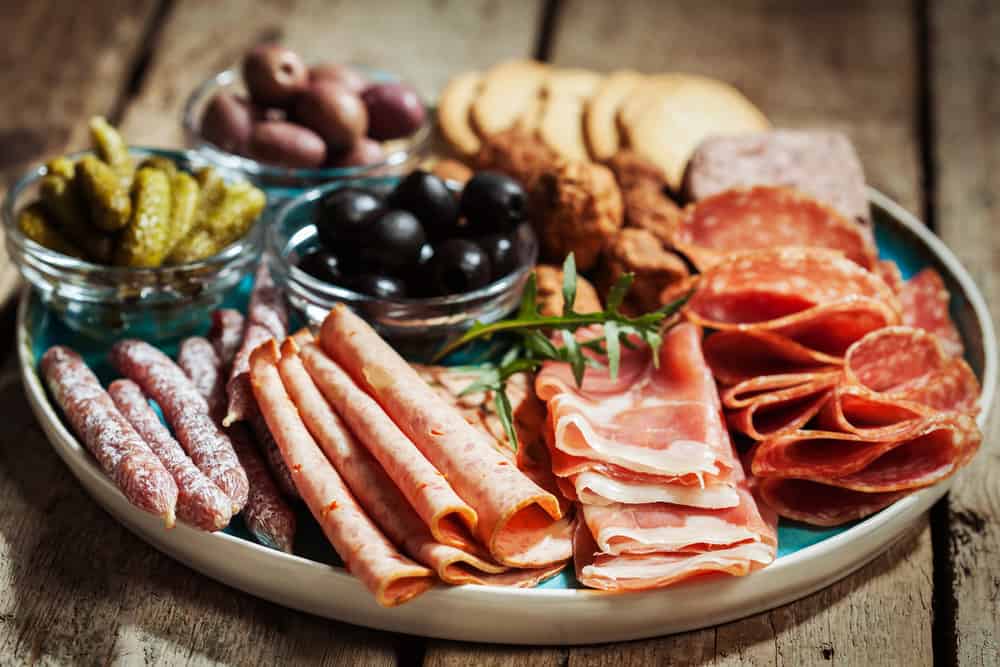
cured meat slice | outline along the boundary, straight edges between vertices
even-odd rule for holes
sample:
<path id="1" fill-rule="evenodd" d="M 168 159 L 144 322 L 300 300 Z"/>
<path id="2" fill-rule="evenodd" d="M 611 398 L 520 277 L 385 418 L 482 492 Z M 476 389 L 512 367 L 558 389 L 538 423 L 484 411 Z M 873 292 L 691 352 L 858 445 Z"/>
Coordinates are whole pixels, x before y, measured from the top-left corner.
<path id="1" fill-rule="evenodd" d="M 874 270 L 892 290 L 902 300 L 901 292 L 904 284 L 904 281 L 900 270 L 897 264 L 892 260 L 879 260 L 876 265 Z M 905 306 L 904 308 L 904 317 L 905 315 Z"/>
<path id="2" fill-rule="evenodd" d="M 755 380 L 761 376 L 782 375 L 817 374 L 839 370 L 842 361 L 840 357 L 813 350 L 780 335 L 764 331 L 733 331 L 717 331 L 704 340 L 703 349 L 706 361 L 720 385 L 729 386 Z"/>
<path id="3" fill-rule="evenodd" d="M 734 576 L 743 576 L 772 562 L 776 551 L 775 544 L 763 541 L 745 542 L 728 548 L 709 550 L 698 553 L 672 552 L 637 554 L 607 555 L 600 552 L 588 528 L 581 521 L 575 533 L 574 550 L 577 579 L 586 586 L 611 591 L 622 591 L 643 590 L 666 586 L 694 577 L 715 573 L 722 573 Z"/>
<path id="4" fill-rule="evenodd" d="M 901 286 L 899 296 L 902 307 L 902 324 L 926 330 L 938 337 L 946 354 L 957 357 L 963 356 L 964 349 L 961 337 L 949 314 L 949 293 L 939 273 L 934 268 L 925 268 Z"/>
<path id="5" fill-rule="evenodd" d="M 228 375 L 228 370 L 243 338 L 244 320 L 242 313 L 234 309 L 219 309 L 212 312 L 212 324 L 208 336 Z"/>
<path id="6" fill-rule="evenodd" d="M 727 420 L 730 427 L 758 441 L 804 427 L 820 410 L 828 402 L 841 375 L 838 371 L 785 374 L 760 376 L 740 383 L 723 393 L 722 402 L 727 411 Z"/>
<path id="7" fill-rule="evenodd" d="M 744 251 L 789 246 L 828 248 L 842 252 L 847 258 L 869 270 L 875 266 L 877 253 L 873 240 L 866 228 L 844 217 L 831 207 L 793 189 L 773 186 L 756 186 L 751 188 L 733 188 L 700 200 L 686 208 L 675 238 L 675 247 L 692 261 L 699 270 L 703 271 L 723 260 L 727 255 Z"/>
<path id="8" fill-rule="evenodd" d="M 795 479 L 758 479 L 758 492 L 762 501 L 783 517 L 818 526 L 835 526 L 866 517 L 892 504 L 907 495 L 908 491 L 874 493 L 867 493 L 811 481 Z"/>
<path id="9" fill-rule="evenodd" d="M 623 349 L 618 381 L 611 381 L 608 371 L 588 369 L 581 388 L 577 388 L 565 363 L 548 362 L 535 380 L 538 396 L 547 403 L 553 424 L 555 450 L 582 459 L 612 465 L 633 472 L 678 478 L 688 476 L 701 480 L 724 477 L 728 470 L 737 466 L 721 416 L 721 408 L 713 379 L 701 353 L 700 329 L 685 322 L 668 331 L 661 349 L 658 367 L 649 356 L 648 348 Z M 562 464 L 554 460 L 556 468 Z"/>
<path id="10" fill-rule="evenodd" d="M 977 413 L 980 390 L 977 378 L 964 359 L 947 356 L 942 348 L 939 337 L 921 329 L 899 326 L 872 332 L 852 345 L 846 354 L 844 372 L 848 383 L 862 386 L 880 394 L 881 398 L 915 402 L 939 410 L 952 410 L 972 414 Z"/>
<path id="11" fill-rule="evenodd" d="M 566 560 L 571 552 L 571 522 L 564 515 L 557 498 L 537 485 L 498 451 L 494 442 L 465 421 L 460 413 L 445 401 L 366 323 L 341 304 L 333 308 L 323 324 L 320 338 L 323 349 L 370 395 L 375 398 L 389 416 L 445 477 L 462 499 L 475 509 L 478 516 L 475 532 L 498 562 L 515 567 L 535 567 Z"/>
<path id="12" fill-rule="evenodd" d="M 840 385 L 835 388 L 831 399 L 825 404 L 817 417 L 817 425 L 819 429 L 857 434 L 873 441 L 880 441 L 893 438 L 900 430 L 902 424 L 931 415 L 934 411 L 930 408 L 913 402 L 885 398 L 867 388 L 851 385 Z"/>
<path id="13" fill-rule="evenodd" d="M 363 391 L 339 365 L 331 359 L 315 343 L 309 343 L 301 349 L 302 361 L 315 384 L 354 434 L 381 465 L 439 542 L 462 548 L 470 546 L 477 519 L 477 512 L 458 496 L 441 473 L 399 428 L 374 399 Z"/>
<path id="14" fill-rule="evenodd" d="M 744 483 L 738 488 L 739 502 L 735 507 L 720 509 L 700 509 L 665 503 L 656 503 L 636 505 L 582 505 L 582 516 L 600 551 L 605 555 L 646 554 L 662 552 L 684 552 L 692 554 L 733 547 L 742 543 L 762 542 L 775 548 L 776 539 L 773 529 L 766 524 L 757 508 L 757 504 Z"/>
<path id="15" fill-rule="evenodd" d="M 813 481 L 869 493 L 909 490 L 927 486 L 951 475 L 973 455 L 980 443 L 981 436 L 972 417 L 955 413 L 939 413 L 903 424 L 892 437 L 882 441 L 872 441 L 856 434 L 818 431 L 801 431 L 761 442 L 753 453 L 751 470 L 759 478 L 789 478 Z"/>
<path id="16" fill-rule="evenodd" d="M 292 474 L 303 500 L 346 566 L 375 596 L 378 603 L 384 606 L 394 606 L 405 602 L 422 593 L 432 586 L 435 578 L 433 571 L 413 561 L 399 552 L 362 509 L 338 473 L 321 450 L 302 421 L 295 405 L 288 396 L 276 365 L 280 356 L 273 340 L 253 352 L 250 361 L 252 387 L 258 404 Z"/>
<path id="17" fill-rule="evenodd" d="M 323 397 L 298 355 L 295 342 L 288 340 L 281 346 L 282 357 L 278 365 L 281 377 L 306 426 L 368 514 L 393 542 L 399 545 L 415 560 L 435 570 L 443 582 L 454 584 L 473 583 L 494 585 L 531 586 L 561 570 L 564 564 L 533 570 L 513 570 L 493 562 L 474 545 L 467 551 L 436 541 L 427 526 L 369 451 L 361 445 Z"/>

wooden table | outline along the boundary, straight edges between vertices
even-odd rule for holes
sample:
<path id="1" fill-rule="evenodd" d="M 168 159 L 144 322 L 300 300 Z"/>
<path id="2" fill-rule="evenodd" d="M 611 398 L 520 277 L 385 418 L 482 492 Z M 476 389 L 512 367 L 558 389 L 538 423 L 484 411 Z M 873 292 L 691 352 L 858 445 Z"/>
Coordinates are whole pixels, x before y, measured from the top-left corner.
<path id="1" fill-rule="evenodd" d="M 518 55 L 606 70 L 618 67 L 699 72 L 731 81 L 745 91 L 780 126 L 833 126 L 849 133 L 860 150 L 870 182 L 928 221 L 967 265 L 996 312 L 1000 312 L 1000 211 L 1000 87 L 995 76 L 1000 55 L 1000 6 L 987 0 L 926 2 L 878 1 L 609 2 L 510 0 L 369 0 L 363 3 L 280 0 L 261 2 L 174 0 L 95 0 L 84 2 L 0 3 L 0 91 L 0 168 L 9 181 L 29 164 L 85 142 L 84 121 L 98 112 L 121 124 L 132 143 L 180 146 L 179 110 L 187 93 L 208 74 L 234 62 L 248 46 L 264 38 L 281 38 L 311 59 L 327 57 L 384 66 L 413 80 L 431 95 L 454 73 Z M 738 622 L 682 635 L 617 645 L 579 648 L 513 648 L 428 640 L 371 631 L 294 612 L 224 587 L 170 560 L 133 536 L 92 503 L 49 447 L 22 394 L 12 347 L 13 307 L 9 302 L 2 315 L 5 358 L 0 384 L 0 661 L 69 664 L 235 664 L 570 665 L 665 664 L 1000 664 L 1000 427 L 994 418 L 979 458 L 962 474 L 953 492 L 886 554 L 842 582 L 800 601 Z M 10 273 L 0 271 L 0 291 L 10 293 Z"/>

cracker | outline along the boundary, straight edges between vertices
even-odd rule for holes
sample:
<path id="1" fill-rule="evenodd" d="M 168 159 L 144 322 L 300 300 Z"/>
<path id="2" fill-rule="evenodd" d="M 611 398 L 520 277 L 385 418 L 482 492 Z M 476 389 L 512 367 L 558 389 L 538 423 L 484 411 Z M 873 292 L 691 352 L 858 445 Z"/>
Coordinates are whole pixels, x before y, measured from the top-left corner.
<path id="1" fill-rule="evenodd" d="M 438 105 L 438 118 L 442 133 L 451 147 L 460 154 L 468 156 L 476 154 L 481 146 L 480 138 L 472 126 L 470 112 L 472 105 L 478 94 L 483 77 L 479 72 L 471 71 L 459 75 L 451 79 L 441 94 Z"/>
<path id="2" fill-rule="evenodd" d="M 564 158 L 574 160 L 587 160 L 589 156 L 583 129 L 583 117 L 586 104 L 590 97 L 600 84 L 601 76 L 586 70 L 574 70 L 552 69 L 546 82 L 542 116 L 538 131 L 544 143 Z"/>
<path id="3" fill-rule="evenodd" d="M 702 140 L 709 136 L 728 135 L 765 130 L 769 128 L 768 120 L 749 100 L 733 87 L 722 82 L 702 77 L 684 75 L 646 93 L 643 99 L 644 109 L 623 108 L 620 119 L 632 149 L 661 168 L 666 176 L 668 184 L 675 192 L 679 189 L 688 160 Z"/>
<path id="4" fill-rule="evenodd" d="M 591 157 L 598 161 L 604 161 L 611 158 L 622 145 L 617 123 L 618 109 L 629 96 L 633 90 L 643 79 L 642 75 L 630 70 L 620 70 L 612 73 L 603 80 L 587 103 L 584 116 L 584 132 Z"/>
<path id="5" fill-rule="evenodd" d="M 515 60 L 496 65 L 485 73 L 479 93 L 472 105 L 472 119 L 475 127 L 481 135 L 490 135 L 511 128 L 530 106 L 544 85 L 547 70 L 546 66 L 535 61 L 525 60 Z"/>

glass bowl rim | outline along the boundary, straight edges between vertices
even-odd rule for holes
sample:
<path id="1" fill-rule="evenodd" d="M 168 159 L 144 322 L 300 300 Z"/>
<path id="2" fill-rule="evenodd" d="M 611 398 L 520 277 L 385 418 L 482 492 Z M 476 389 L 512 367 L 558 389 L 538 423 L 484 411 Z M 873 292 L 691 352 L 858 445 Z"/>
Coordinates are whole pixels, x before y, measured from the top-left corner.
<path id="1" fill-rule="evenodd" d="M 10 187 L 5 195 L 0 213 L 2 217 L 6 241 L 19 251 L 35 256 L 51 266 L 66 270 L 84 270 L 89 273 L 100 272 L 110 280 L 118 277 L 131 279 L 140 278 L 158 278 L 162 276 L 222 269 L 231 262 L 240 258 L 249 251 L 256 252 L 261 250 L 261 237 L 265 213 L 258 217 L 248 233 L 227 246 L 218 253 L 207 258 L 191 262 L 155 267 L 127 267 L 95 263 L 88 260 L 74 257 L 49 249 L 24 235 L 17 223 L 17 203 L 21 196 L 49 172 L 45 163 L 37 163 L 31 167 Z M 209 166 L 206 160 L 194 151 L 141 146 L 129 146 L 129 154 L 136 156 L 161 156 L 190 167 Z M 74 160 L 96 153 L 92 148 L 65 154 L 67 158 Z M 228 179 L 247 180 L 222 168 L 223 176 Z"/>
<path id="2" fill-rule="evenodd" d="M 499 296 L 514 288 L 525 277 L 534 270 L 538 254 L 538 243 L 536 239 L 529 261 L 520 265 L 512 272 L 478 289 L 457 294 L 423 298 L 400 298 L 393 299 L 376 297 L 318 280 L 287 260 L 285 250 L 288 244 L 279 242 L 284 221 L 299 207 L 315 203 L 328 192 L 345 187 L 360 187 L 364 188 L 393 186 L 403 179 L 399 176 L 376 176 L 351 182 L 335 182 L 312 188 L 289 200 L 280 206 L 266 232 L 266 255 L 269 260 L 280 264 L 289 281 L 304 285 L 313 293 L 318 293 L 332 301 L 343 301 L 351 303 L 375 303 L 402 308 L 425 307 L 431 308 L 466 305 Z"/>
<path id="3" fill-rule="evenodd" d="M 196 113 L 199 104 L 213 88 L 225 88 L 239 79 L 237 67 L 230 67 L 211 75 L 195 87 L 185 101 L 182 111 L 182 126 L 189 143 L 194 145 L 192 149 L 198 152 L 204 151 L 206 147 L 223 156 L 232 165 L 226 164 L 226 168 L 240 170 L 256 178 L 331 180 L 355 178 L 373 175 L 381 170 L 405 164 L 412 156 L 423 152 L 431 141 L 434 119 L 433 105 L 417 93 L 425 110 L 425 119 L 421 127 L 406 139 L 406 146 L 393 151 L 378 163 L 362 166 L 346 167 L 296 168 L 271 165 L 227 150 L 206 139 L 200 132 L 200 119 Z M 402 83 L 408 82 L 388 71 L 351 63 L 346 64 L 370 75 L 378 75 Z"/>

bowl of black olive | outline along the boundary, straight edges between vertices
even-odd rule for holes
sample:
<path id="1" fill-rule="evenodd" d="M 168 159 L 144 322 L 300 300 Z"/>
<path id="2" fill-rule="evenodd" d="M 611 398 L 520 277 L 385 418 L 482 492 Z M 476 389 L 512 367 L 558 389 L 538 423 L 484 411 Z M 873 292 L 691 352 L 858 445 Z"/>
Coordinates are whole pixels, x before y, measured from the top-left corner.
<path id="1" fill-rule="evenodd" d="M 352 307 L 403 353 L 417 359 L 429 357 L 443 343 L 477 322 L 493 322 L 513 312 L 537 258 L 538 242 L 527 216 L 527 196 L 519 184 L 503 174 L 479 171 L 462 187 L 419 169 L 403 177 L 385 177 L 333 183 L 307 192 L 283 205 L 269 229 L 268 248 L 275 278 L 283 285 L 294 310 L 310 325 L 318 326 L 334 304 L 344 303 Z"/>

